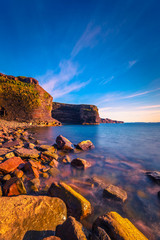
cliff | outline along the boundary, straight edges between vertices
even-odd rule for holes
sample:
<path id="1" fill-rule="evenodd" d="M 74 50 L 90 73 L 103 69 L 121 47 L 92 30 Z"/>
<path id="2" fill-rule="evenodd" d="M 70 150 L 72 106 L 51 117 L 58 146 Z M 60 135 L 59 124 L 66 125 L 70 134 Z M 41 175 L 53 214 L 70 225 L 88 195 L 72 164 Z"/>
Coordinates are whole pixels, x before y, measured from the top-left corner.
<path id="1" fill-rule="evenodd" d="M 74 104 L 67 104 L 55 102 L 53 102 L 52 107 L 52 117 L 57 119 L 58 120 L 63 123 L 78 124 L 98 124 L 100 123 L 100 119 L 98 111 L 98 108 L 94 105 L 88 105 L 82 104 L 78 105 Z"/>
<path id="2" fill-rule="evenodd" d="M 41 87 L 36 79 L 27 77 L 16 77 L 0 73 L 0 117 L 7 120 L 28 121 L 35 121 L 53 125 L 60 125 L 60 123 L 51 117 L 52 103 L 53 99 L 51 95 L 49 94 Z"/>

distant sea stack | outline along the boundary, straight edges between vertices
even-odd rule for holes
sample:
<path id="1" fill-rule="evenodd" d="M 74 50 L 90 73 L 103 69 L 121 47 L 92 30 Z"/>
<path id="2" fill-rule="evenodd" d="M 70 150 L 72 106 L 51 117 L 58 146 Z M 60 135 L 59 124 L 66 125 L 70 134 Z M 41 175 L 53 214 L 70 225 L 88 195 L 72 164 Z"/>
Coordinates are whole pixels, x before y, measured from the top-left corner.
<path id="1" fill-rule="evenodd" d="M 101 123 L 125 123 L 122 121 L 112 120 L 108 118 L 101 118 Z"/>
<path id="2" fill-rule="evenodd" d="M 41 121 L 47 124 L 60 125 L 60 123 L 52 118 L 51 116 L 52 104 L 53 100 L 52 96 L 48 93 L 41 87 L 36 79 L 28 77 L 21 77 L 23 76 L 16 77 L 9 75 L 7 75 L 0 73 L 0 118 L 8 120 L 27 121 Z"/>
<path id="3" fill-rule="evenodd" d="M 98 109 L 95 105 L 91 105 L 81 104 L 80 105 L 74 104 L 67 104 L 55 102 L 53 102 L 52 109 L 52 117 L 63 123 L 74 124 L 98 124 L 102 121 L 101 120 L 99 116 Z"/>

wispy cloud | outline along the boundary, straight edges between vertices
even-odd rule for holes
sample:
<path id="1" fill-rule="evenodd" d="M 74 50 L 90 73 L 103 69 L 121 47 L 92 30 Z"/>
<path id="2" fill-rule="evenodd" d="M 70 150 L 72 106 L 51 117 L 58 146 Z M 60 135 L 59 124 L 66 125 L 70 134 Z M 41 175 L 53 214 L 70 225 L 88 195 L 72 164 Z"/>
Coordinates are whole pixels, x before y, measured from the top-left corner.
<path id="1" fill-rule="evenodd" d="M 128 68 L 129 68 L 133 67 L 137 62 L 137 60 L 131 60 L 133 61 L 129 61 L 129 62 L 128 65 L 129 63 Z"/>
<path id="2" fill-rule="evenodd" d="M 147 109 L 160 108 L 160 105 L 151 105 L 149 106 L 142 106 L 136 108 L 138 109 Z"/>
<path id="3" fill-rule="evenodd" d="M 44 75 L 37 78 L 43 83 L 42 86 L 44 89 L 52 95 L 53 95 L 54 99 L 60 97 L 61 97 L 71 92 L 76 91 L 84 87 L 88 84 L 89 84 L 90 80 L 84 82 L 80 82 L 73 79 L 81 73 L 78 68 L 78 65 L 73 62 L 70 60 L 64 60 L 60 62 L 59 67 L 59 71 L 58 73 L 54 73 L 54 71 L 49 71 Z M 72 80 L 74 80 L 74 83 L 72 83 Z"/>
<path id="4" fill-rule="evenodd" d="M 104 85 L 112 81 L 115 77 L 113 76 L 110 77 L 106 79 L 107 78 L 103 78 L 103 80 L 99 82 L 101 83 L 99 84 L 103 84 Z"/>
<path id="5" fill-rule="evenodd" d="M 99 26 L 93 26 L 93 23 L 89 23 L 86 28 L 86 29 L 80 38 L 75 45 L 71 53 L 71 57 L 73 58 L 83 49 L 88 47 L 92 48 L 96 44 L 97 40 L 97 36 L 98 36 L 101 30 L 101 27 Z"/>
<path id="6" fill-rule="evenodd" d="M 100 104 L 111 101 L 116 101 L 125 99 L 129 99 L 139 97 L 143 95 L 146 95 L 150 93 L 155 92 L 160 90 L 160 88 L 155 88 L 157 89 L 154 89 L 142 92 L 137 92 L 130 95 L 123 95 L 123 93 L 119 93 L 107 94 L 100 99 L 98 103 L 99 104 Z"/>

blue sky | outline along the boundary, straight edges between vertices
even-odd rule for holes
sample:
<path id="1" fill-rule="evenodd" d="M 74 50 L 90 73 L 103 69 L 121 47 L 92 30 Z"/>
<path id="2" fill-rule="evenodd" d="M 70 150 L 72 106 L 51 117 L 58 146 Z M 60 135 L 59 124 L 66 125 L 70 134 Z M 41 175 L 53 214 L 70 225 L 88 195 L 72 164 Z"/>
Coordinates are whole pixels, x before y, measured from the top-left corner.
<path id="1" fill-rule="evenodd" d="M 152 0 L 125 0 L 121 1 L 117 0 L 112 1 L 106 0 L 57 0 L 6 0 L 0 2 L 0 30 L 1 34 L 0 41 L 0 72 L 17 76 L 31 76 L 38 79 L 40 84 L 52 95 L 55 101 L 67 103 L 85 104 L 94 104 L 99 107 L 101 116 L 126 121 L 160 121 L 160 7 L 160 1 Z"/>

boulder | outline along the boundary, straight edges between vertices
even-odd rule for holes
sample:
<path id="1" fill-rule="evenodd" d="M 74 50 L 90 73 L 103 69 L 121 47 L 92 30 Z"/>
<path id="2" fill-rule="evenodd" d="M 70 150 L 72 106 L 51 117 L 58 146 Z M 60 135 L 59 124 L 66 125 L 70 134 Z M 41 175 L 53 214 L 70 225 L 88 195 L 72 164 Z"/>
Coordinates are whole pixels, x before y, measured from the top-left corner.
<path id="1" fill-rule="evenodd" d="M 8 173 L 13 171 L 19 167 L 21 168 L 24 164 L 24 161 L 19 157 L 12 157 L 0 164 L 0 171 L 4 173 Z"/>
<path id="2" fill-rule="evenodd" d="M 95 148 L 93 144 L 90 140 L 84 140 L 86 141 L 82 141 L 78 143 L 76 147 L 79 149 L 83 150 L 84 151 L 91 150 L 89 149 L 94 149 Z"/>
<path id="3" fill-rule="evenodd" d="M 127 194 L 126 191 L 125 191 L 122 189 L 116 186 L 110 184 L 108 185 L 107 185 L 105 189 L 103 191 L 103 197 L 105 197 L 116 200 L 124 202 L 127 198 Z"/>
<path id="4" fill-rule="evenodd" d="M 28 161 L 24 166 L 24 171 L 29 175 L 31 176 L 29 177 L 35 178 L 39 178 L 39 169 L 40 169 L 38 165 L 39 164 L 37 164 L 32 160 Z"/>
<path id="5" fill-rule="evenodd" d="M 1 212 L 0 217 L 0 239 L 7 240 L 12 239 L 17 240 L 21 240 L 25 239 L 29 240 L 32 239 L 31 235 L 37 231 L 37 233 L 40 231 L 44 231 L 44 237 L 46 231 L 55 231 L 57 225 L 62 224 L 66 219 L 67 212 L 66 207 L 64 203 L 61 199 L 44 196 L 19 196 L 15 197 L 5 197 L 1 198 L 0 205 Z M 33 238 L 38 240 L 40 238 Z"/>
<path id="6" fill-rule="evenodd" d="M 16 177 L 14 177 L 10 179 L 4 184 L 3 189 L 3 191 L 5 196 L 15 196 L 23 194 L 26 194 L 27 193 L 23 183 L 21 180 Z"/>
<path id="7" fill-rule="evenodd" d="M 85 159 L 77 158 L 75 160 L 74 158 L 71 162 L 71 165 L 76 168 L 80 169 L 84 169 L 90 167 L 91 166 L 90 163 L 88 163 Z"/>
<path id="8" fill-rule="evenodd" d="M 6 158 L 8 159 L 14 157 L 15 156 L 14 152 L 10 152 L 6 154 L 5 157 Z"/>
<path id="9" fill-rule="evenodd" d="M 39 152 L 35 149 L 19 148 L 21 149 L 16 150 L 16 154 L 21 157 L 24 158 L 38 158 L 39 156 Z"/>
<path id="10" fill-rule="evenodd" d="M 56 152 L 57 150 L 57 149 L 53 147 L 55 146 L 46 145 L 39 145 L 41 146 L 37 147 L 40 151 L 47 151 Z"/>
<path id="11" fill-rule="evenodd" d="M 43 159 L 44 158 L 46 162 L 48 158 L 48 161 L 52 161 L 50 160 L 54 159 L 58 160 L 59 157 L 57 153 L 56 155 L 56 153 L 49 150 L 44 152 L 41 154 L 41 159 Z"/>
<path id="12" fill-rule="evenodd" d="M 4 148 L 8 148 L 16 146 L 20 144 L 20 140 L 13 140 L 15 141 L 10 141 L 6 142 L 1 146 Z"/>
<path id="13" fill-rule="evenodd" d="M 93 225 L 93 232 L 96 232 L 98 227 L 99 227 L 105 230 L 105 231 L 109 236 L 112 240 L 147 240 L 147 239 L 131 222 L 126 218 L 121 217 L 118 213 L 114 212 L 110 212 L 104 215 L 105 216 L 99 217 L 97 218 Z"/>
<path id="14" fill-rule="evenodd" d="M 56 231 L 56 236 L 60 237 L 61 239 L 62 240 L 87 240 L 85 233 L 83 231 L 83 227 L 81 223 L 77 221 L 76 220 L 75 218 L 70 216 L 71 217 L 68 217 L 66 221 L 61 225 L 57 226 Z"/>
<path id="15" fill-rule="evenodd" d="M 0 156 L 2 156 L 8 153 L 9 152 L 11 151 L 7 148 L 0 148 Z"/>
<path id="16" fill-rule="evenodd" d="M 67 164 L 71 163 L 71 158 L 68 156 L 70 155 L 66 155 L 64 156 L 60 159 L 61 163 Z"/>
<path id="17" fill-rule="evenodd" d="M 60 183 L 52 183 L 51 187 L 49 188 L 48 193 L 50 196 L 57 197 L 61 198 L 66 204 L 68 212 L 69 217 L 70 215 L 78 219 L 81 219 L 85 217 L 90 214 L 91 214 L 91 206 L 90 202 L 81 195 L 71 188 L 70 186 L 63 182 L 58 182 Z"/>
<path id="18" fill-rule="evenodd" d="M 58 237 L 54 236 L 49 236 L 51 237 L 46 237 L 41 240 L 62 240 Z"/>
<path id="19" fill-rule="evenodd" d="M 22 178 L 24 174 L 22 170 L 17 169 L 14 171 L 14 175 L 18 178 Z"/>
<path id="20" fill-rule="evenodd" d="M 158 184 L 160 184 L 160 171 L 154 171 L 152 172 L 148 172 L 146 173 L 147 175 L 148 176 L 154 181 Z"/>
<path id="21" fill-rule="evenodd" d="M 58 149 L 67 150 L 65 151 L 70 151 L 74 150 L 74 145 L 66 138 L 61 135 L 59 135 L 56 139 L 56 141 Z"/>

